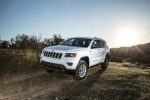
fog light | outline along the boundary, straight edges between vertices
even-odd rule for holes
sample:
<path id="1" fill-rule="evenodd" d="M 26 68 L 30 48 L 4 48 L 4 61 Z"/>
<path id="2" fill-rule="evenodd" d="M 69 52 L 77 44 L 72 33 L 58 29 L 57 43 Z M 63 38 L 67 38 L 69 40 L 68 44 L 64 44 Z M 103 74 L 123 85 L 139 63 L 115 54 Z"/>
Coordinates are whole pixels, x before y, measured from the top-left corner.
<path id="1" fill-rule="evenodd" d="M 72 66 L 73 63 L 69 62 L 67 62 L 68 67 L 69 66 Z"/>

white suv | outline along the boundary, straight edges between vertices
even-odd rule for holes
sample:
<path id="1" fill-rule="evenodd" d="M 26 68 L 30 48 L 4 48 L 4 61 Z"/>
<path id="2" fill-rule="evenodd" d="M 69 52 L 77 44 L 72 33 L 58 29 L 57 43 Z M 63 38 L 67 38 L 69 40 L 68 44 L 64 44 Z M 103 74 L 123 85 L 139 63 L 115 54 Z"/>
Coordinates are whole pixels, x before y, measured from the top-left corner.
<path id="1" fill-rule="evenodd" d="M 47 47 L 42 50 L 41 58 L 40 61 L 43 67 L 47 69 L 62 70 L 68 73 L 70 73 L 74 74 L 76 79 L 82 79 L 86 76 L 88 68 L 95 65 L 100 64 L 103 69 L 106 69 L 108 66 L 110 55 L 110 50 L 107 45 L 105 41 L 102 39 L 94 37 L 95 38 L 85 37 L 72 37 L 74 38 L 70 38 L 60 45 L 52 46 Z"/>

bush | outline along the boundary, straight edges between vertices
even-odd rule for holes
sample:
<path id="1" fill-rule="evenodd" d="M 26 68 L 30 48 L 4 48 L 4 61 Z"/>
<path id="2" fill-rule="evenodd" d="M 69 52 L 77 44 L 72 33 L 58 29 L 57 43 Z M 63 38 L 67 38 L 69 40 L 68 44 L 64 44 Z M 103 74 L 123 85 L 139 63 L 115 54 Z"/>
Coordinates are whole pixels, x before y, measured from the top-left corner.
<path id="1" fill-rule="evenodd" d="M 3 63 L 0 63 L 0 76 L 3 75 L 1 76 L 9 74 L 10 75 L 20 73 L 26 73 L 35 71 L 43 69 L 42 68 L 38 60 L 35 53 L 31 51 L 27 51 L 21 52 L 18 50 L 0 50 L 0 61 Z"/>
<path id="2" fill-rule="evenodd" d="M 123 61 L 124 60 L 120 57 L 112 57 L 111 56 L 110 61 L 115 62 L 117 62 L 122 63 Z"/>
<path id="3" fill-rule="evenodd" d="M 22 60 L 28 62 L 35 63 L 37 60 L 36 54 L 33 52 L 29 51 L 29 53 L 28 51 L 26 55 L 22 57 Z"/>

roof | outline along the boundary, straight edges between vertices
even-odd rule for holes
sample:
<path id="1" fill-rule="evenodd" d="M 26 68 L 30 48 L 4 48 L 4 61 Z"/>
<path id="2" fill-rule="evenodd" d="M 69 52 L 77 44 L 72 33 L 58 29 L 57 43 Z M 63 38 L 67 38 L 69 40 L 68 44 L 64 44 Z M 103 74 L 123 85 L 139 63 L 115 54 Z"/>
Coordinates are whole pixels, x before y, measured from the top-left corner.
<path id="1" fill-rule="evenodd" d="M 77 38 L 90 39 L 99 39 L 105 41 L 103 39 L 95 37 L 80 37 L 76 36 L 78 37 L 71 37 L 73 38 Z"/>

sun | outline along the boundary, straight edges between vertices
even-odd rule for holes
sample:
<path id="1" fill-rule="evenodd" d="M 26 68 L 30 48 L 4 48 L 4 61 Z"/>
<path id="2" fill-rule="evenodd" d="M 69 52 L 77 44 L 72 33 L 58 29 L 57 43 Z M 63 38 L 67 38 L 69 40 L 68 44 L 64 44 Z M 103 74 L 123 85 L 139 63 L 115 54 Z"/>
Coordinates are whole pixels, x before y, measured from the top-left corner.
<path id="1" fill-rule="evenodd" d="M 117 34 L 117 44 L 120 46 L 130 46 L 138 44 L 137 43 L 137 36 L 138 38 L 136 31 L 132 29 L 128 28 L 120 30 Z"/>

